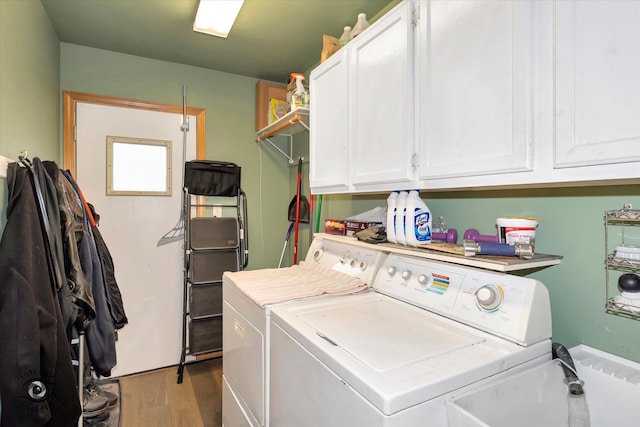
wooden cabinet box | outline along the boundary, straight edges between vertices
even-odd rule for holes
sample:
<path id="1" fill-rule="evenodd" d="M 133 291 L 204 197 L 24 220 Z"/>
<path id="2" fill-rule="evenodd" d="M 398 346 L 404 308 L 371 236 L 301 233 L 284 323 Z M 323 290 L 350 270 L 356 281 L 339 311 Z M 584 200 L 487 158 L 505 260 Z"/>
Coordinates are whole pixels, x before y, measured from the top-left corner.
<path id="1" fill-rule="evenodd" d="M 258 81 L 256 85 L 256 109 L 255 120 L 256 132 L 268 125 L 268 119 L 270 99 L 276 99 L 286 101 L 286 85 L 281 85 L 266 81 Z"/>

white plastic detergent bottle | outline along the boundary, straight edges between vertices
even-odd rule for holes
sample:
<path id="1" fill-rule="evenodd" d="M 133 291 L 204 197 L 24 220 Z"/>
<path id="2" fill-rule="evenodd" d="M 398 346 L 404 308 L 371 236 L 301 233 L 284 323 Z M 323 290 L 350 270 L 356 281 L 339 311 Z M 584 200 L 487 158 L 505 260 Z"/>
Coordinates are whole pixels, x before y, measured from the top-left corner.
<path id="1" fill-rule="evenodd" d="M 405 245 L 407 244 L 405 232 L 405 215 L 406 203 L 408 195 L 408 191 L 401 191 L 398 196 L 396 203 L 396 207 L 395 222 L 396 243 L 400 244 Z"/>
<path id="2" fill-rule="evenodd" d="M 425 202 L 420 198 L 417 190 L 411 190 L 408 195 L 406 200 L 405 221 L 405 230 L 407 245 L 416 247 L 419 245 L 432 243 L 432 220 L 431 213 Z"/>
<path id="3" fill-rule="evenodd" d="M 386 231 L 387 241 L 393 243 L 397 243 L 396 234 L 396 228 L 395 219 L 397 200 L 399 193 L 398 191 L 394 191 L 390 193 L 387 199 L 387 209 L 386 222 L 387 220 Z"/>

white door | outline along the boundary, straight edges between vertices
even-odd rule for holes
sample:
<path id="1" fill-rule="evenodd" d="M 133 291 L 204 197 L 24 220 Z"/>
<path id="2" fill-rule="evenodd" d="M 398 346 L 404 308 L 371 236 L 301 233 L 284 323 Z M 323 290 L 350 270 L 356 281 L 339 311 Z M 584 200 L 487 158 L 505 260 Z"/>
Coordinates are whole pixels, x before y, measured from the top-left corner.
<path id="1" fill-rule="evenodd" d="M 418 68 L 416 81 L 420 96 L 418 116 L 420 179 L 443 177 L 473 176 L 509 172 L 526 171 L 532 169 L 533 119 L 532 83 L 533 79 L 533 39 L 536 29 L 531 2 L 461 1 L 421 1 L 417 44 Z"/>
<path id="2" fill-rule="evenodd" d="M 347 89 L 348 69 L 346 49 L 341 49 L 320 66 L 311 72 L 310 91 L 313 97 L 313 106 L 310 110 L 310 186 L 314 194 L 323 193 L 334 191 L 339 192 L 348 190 L 348 173 L 349 167 L 348 148 L 348 110 Z"/>
<path id="3" fill-rule="evenodd" d="M 413 152 L 413 138 L 412 125 L 413 121 L 412 70 L 413 31 L 411 27 L 409 2 L 404 2 L 399 5 L 349 43 L 349 110 L 351 119 L 349 133 L 350 152 L 349 157 L 352 181 L 355 189 L 366 190 L 368 185 L 391 183 L 406 183 L 412 180 L 411 156 Z"/>
<path id="4" fill-rule="evenodd" d="M 640 161 L 640 1 L 562 1 L 555 4 L 556 43 L 555 66 L 555 168 L 578 166 L 635 162 Z"/>
<path id="5" fill-rule="evenodd" d="M 175 226 L 180 218 L 183 159 L 183 133 L 180 129 L 182 121 L 181 114 L 77 102 L 76 109 L 77 138 L 76 143 L 76 179 L 87 201 L 93 205 L 100 216 L 99 228 L 114 260 L 115 272 L 129 323 L 118 334 L 117 349 L 117 365 L 111 374 L 118 376 L 179 364 L 181 348 L 183 285 L 183 250 L 181 241 L 157 246 L 161 237 Z M 122 196 L 106 195 L 107 136 L 128 137 L 171 141 L 172 153 L 172 194 L 168 196 Z M 194 159 L 196 155 L 196 119 L 190 115 L 191 130 L 187 133 L 187 159 Z"/>

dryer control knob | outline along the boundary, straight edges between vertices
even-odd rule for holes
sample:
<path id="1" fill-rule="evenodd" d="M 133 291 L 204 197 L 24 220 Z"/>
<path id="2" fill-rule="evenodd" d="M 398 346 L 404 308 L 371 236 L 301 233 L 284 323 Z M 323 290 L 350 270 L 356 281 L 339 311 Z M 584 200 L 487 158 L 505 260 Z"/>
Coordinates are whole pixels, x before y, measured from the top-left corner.
<path id="1" fill-rule="evenodd" d="M 318 262 L 323 255 L 323 251 L 322 249 L 318 249 L 313 252 L 313 259 Z"/>
<path id="2" fill-rule="evenodd" d="M 404 270 L 401 275 L 404 280 L 409 280 L 412 276 L 412 272 L 409 270 Z"/>
<path id="3" fill-rule="evenodd" d="M 397 270 L 396 267 L 392 266 L 391 266 L 387 268 L 387 274 L 390 276 L 394 276 Z"/>
<path id="4" fill-rule="evenodd" d="M 428 282 L 428 276 L 424 274 L 420 274 L 417 279 L 420 284 L 422 285 L 426 285 Z"/>
<path id="5" fill-rule="evenodd" d="M 479 305 L 484 309 L 488 310 L 492 310 L 498 307 L 502 301 L 502 295 L 500 291 L 494 287 L 488 286 L 483 286 L 477 290 L 476 295 L 476 299 Z"/>

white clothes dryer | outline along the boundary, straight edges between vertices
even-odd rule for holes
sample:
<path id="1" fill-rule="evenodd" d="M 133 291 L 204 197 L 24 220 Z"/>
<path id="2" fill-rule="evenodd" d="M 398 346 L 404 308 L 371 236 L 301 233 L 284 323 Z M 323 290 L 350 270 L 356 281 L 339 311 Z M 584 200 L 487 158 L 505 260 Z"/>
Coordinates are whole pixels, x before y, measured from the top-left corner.
<path id="1" fill-rule="evenodd" d="M 270 337 L 270 314 L 274 307 L 302 299 L 333 298 L 350 298 L 359 293 L 367 292 L 386 254 L 379 246 L 365 245 L 354 239 L 343 239 L 337 241 L 317 235 L 311 244 L 304 262 L 299 265 L 286 268 L 235 272 L 228 272 L 223 275 L 223 415 L 223 425 L 228 427 L 251 426 L 265 427 L 269 425 Z"/>
<path id="2" fill-rule="evenodd" d="M 551 359 L 551 317 L 548 291 L 542 283 L 532 279 L 391 253 L 386 258 L 373 283 L 375 291 L 351 297 L 304 301 L 274 308 L 271 313 L 270 422 L 272 426 L 284 427 L 359 426 L 376 427 L 447 426 L 446 398 Z"/>

